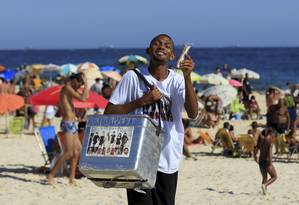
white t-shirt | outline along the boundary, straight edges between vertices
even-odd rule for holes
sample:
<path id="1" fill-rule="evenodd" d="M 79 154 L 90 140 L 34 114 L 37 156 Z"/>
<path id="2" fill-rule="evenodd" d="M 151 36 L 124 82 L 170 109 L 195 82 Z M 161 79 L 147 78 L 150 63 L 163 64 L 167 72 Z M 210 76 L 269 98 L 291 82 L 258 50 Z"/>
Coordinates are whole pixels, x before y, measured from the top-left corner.
<path id="1" fill-rule="evenodd" d="M 164 173 L 171 174 L 177 171 L 179 167 L 179 163 L 182 156 L 182 152 L 184 139 L 184 131 L 181 114 L 185 103 L 185 85 L 183 76 L 176 74 L 173 70 L 169 70 L 168 77 L 162 81 L 157 80 L 149 73 L 147 68 L 145 68 L 140 70 L 140 71 L 150 83 L 156 86 L 163 95 L 162 102 L 161 116 L 162 118 L 162 126 L 164 133 L 164 141 L 160 157 L 159 166 L 158 170 Z M 109 102 L 113 104 L 124 104 L 140 98 L 150 90 L 145 86 L 143 81 L 132 71 L 128 71 L 122 78 L 112 95 Z M 147 114 L 158 123 L 159 111 L 155 103 L 152 105 L 143 107 L 137 109 L 129 114 Z"/>

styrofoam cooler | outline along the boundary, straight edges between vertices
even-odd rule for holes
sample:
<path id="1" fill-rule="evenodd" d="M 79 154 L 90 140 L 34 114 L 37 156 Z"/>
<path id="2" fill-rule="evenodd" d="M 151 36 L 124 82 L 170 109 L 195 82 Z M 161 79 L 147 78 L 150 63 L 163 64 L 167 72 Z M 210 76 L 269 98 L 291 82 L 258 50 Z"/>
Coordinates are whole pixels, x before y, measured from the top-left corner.
<path id="1" fill-rule="evenodd" d="M 163 139 L 161 133 L 157 133 L 158 128 L 147 115 L 90 115 L 87 120 L 80 160 L 80 171 L 88 178 L 93 181 L 96 185 L 108 188 L 112 187 L 119 188 L 153 188 L 155 183 L 158 166 Z"/>

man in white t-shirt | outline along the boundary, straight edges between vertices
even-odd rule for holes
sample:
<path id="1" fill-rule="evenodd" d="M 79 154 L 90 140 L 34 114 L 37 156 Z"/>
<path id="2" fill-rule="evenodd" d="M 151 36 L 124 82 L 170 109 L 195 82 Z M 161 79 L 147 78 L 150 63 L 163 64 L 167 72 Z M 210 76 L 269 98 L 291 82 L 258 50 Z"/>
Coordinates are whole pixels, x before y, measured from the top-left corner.
<path id="1" fill-rule="evenodd" d="M 197 98 L 192 83 L 190 74 L 194 68 L 194 64 L 190 56 L 186 55 L 184 60 L 180 64 L 180 68 L 183 72 L 183 76 L 177 75 L 174 71 L 169 69 L 168 64 L 174 57 L 174 44 L 172 38 L 165 34 L 160 34 L 151 41 L 147 52 L 150 58 L 150 63 L 148 68 L 140 70 L 141 73 L 146 79 L 153 86 L 149 89 L 134 71 L 128 71 L 123 77 L 114 91 L 105 110 L 105 114 L 147 114 L 154 120 L 158 121 L 160 116 L 162 120 L 162 124 L 164 141 L 160 157 L 155 188 L 149 190 L 145 190 L 141 193 L 134 190 L 127 190 L 128 202 L 129 205 L 136 204 L 168 205 L 175 203 L 175 197 L 179 164 L 181 158 L 184 139 L 184 131 L 181 114 L 184 107 L 190 118 L 196 118 L 198 111 Z M 158 106 L 159 100 L 160 109 Z"/>

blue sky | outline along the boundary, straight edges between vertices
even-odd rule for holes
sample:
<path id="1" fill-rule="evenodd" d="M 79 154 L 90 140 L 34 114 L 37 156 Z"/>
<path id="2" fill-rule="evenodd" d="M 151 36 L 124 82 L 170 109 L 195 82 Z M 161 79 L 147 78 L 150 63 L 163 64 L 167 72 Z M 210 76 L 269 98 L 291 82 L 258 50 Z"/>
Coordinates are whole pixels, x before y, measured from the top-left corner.
<path id="1" fill-rule="evenodd" d="M 193 43 L 195 47 L 214 47 L 237 46 L 251 47 L 278 46 L 299 46 L 299 0 L 252 0 L 248 1 L 236 0 L 172 0 L 151 0 L 147 1 L 137 0 L 87 0 L 83 1 L 75 0 L 1 0 L 0 24 L 1 28 L 0 35 L 0 49 L 33 48 L 96 48 L 104 46 L 125 47 L 146 47 L 153 36 L 160 33 L 166 33 L 172 36 L 176 44 L 187 42 Z"/>

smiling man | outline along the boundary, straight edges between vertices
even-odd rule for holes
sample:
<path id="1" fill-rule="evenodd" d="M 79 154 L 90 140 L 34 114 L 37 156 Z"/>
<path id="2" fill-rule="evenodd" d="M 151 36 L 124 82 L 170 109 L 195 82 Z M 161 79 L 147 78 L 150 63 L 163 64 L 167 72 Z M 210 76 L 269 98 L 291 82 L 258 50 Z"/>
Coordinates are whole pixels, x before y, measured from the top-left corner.
<path id="1" fill-rule="evenodd" d="M 193 88 L 190 74 L 194 68 L 194 64 L 190 56 L 186 55 L 184 60 L 180 64 L 180 68 L 183 73 L 183 77 L 177 74 L 168 67 L 168 63 L 174 59 L 174 44 L 172 38 L 165 34 L 160 34 L 151 41 L 147 52 L 150 58 L 150 63 L 148 68 L 139 70 L 141 73 L 152 86 L 151 89 L 147 87 L 134 71 L 128 71 L 123 77 L 111 97 L 108 105 L 105 110 L 105 114 L 144 114 L 148 115 L 154 120 L 162 119 L 162 123 L 164 143 L 162 149 L 160 157 L 155 188 L 149 190 L 145 190 L 141 193 L 134 190 L 127 190 L 128 204 L 133 205 L 140 204 L 145 205 L 149 204 L 153 205 L 166 205 L 175 204 L 175 197 L 179 165 L 180 160 L 182 156 L 182 151 L 184 139 L 184 131 L 181 114 L 184 107 L 190 118 L 195 118 L 198 113 L 198 108 L 196 95 Z"/>

